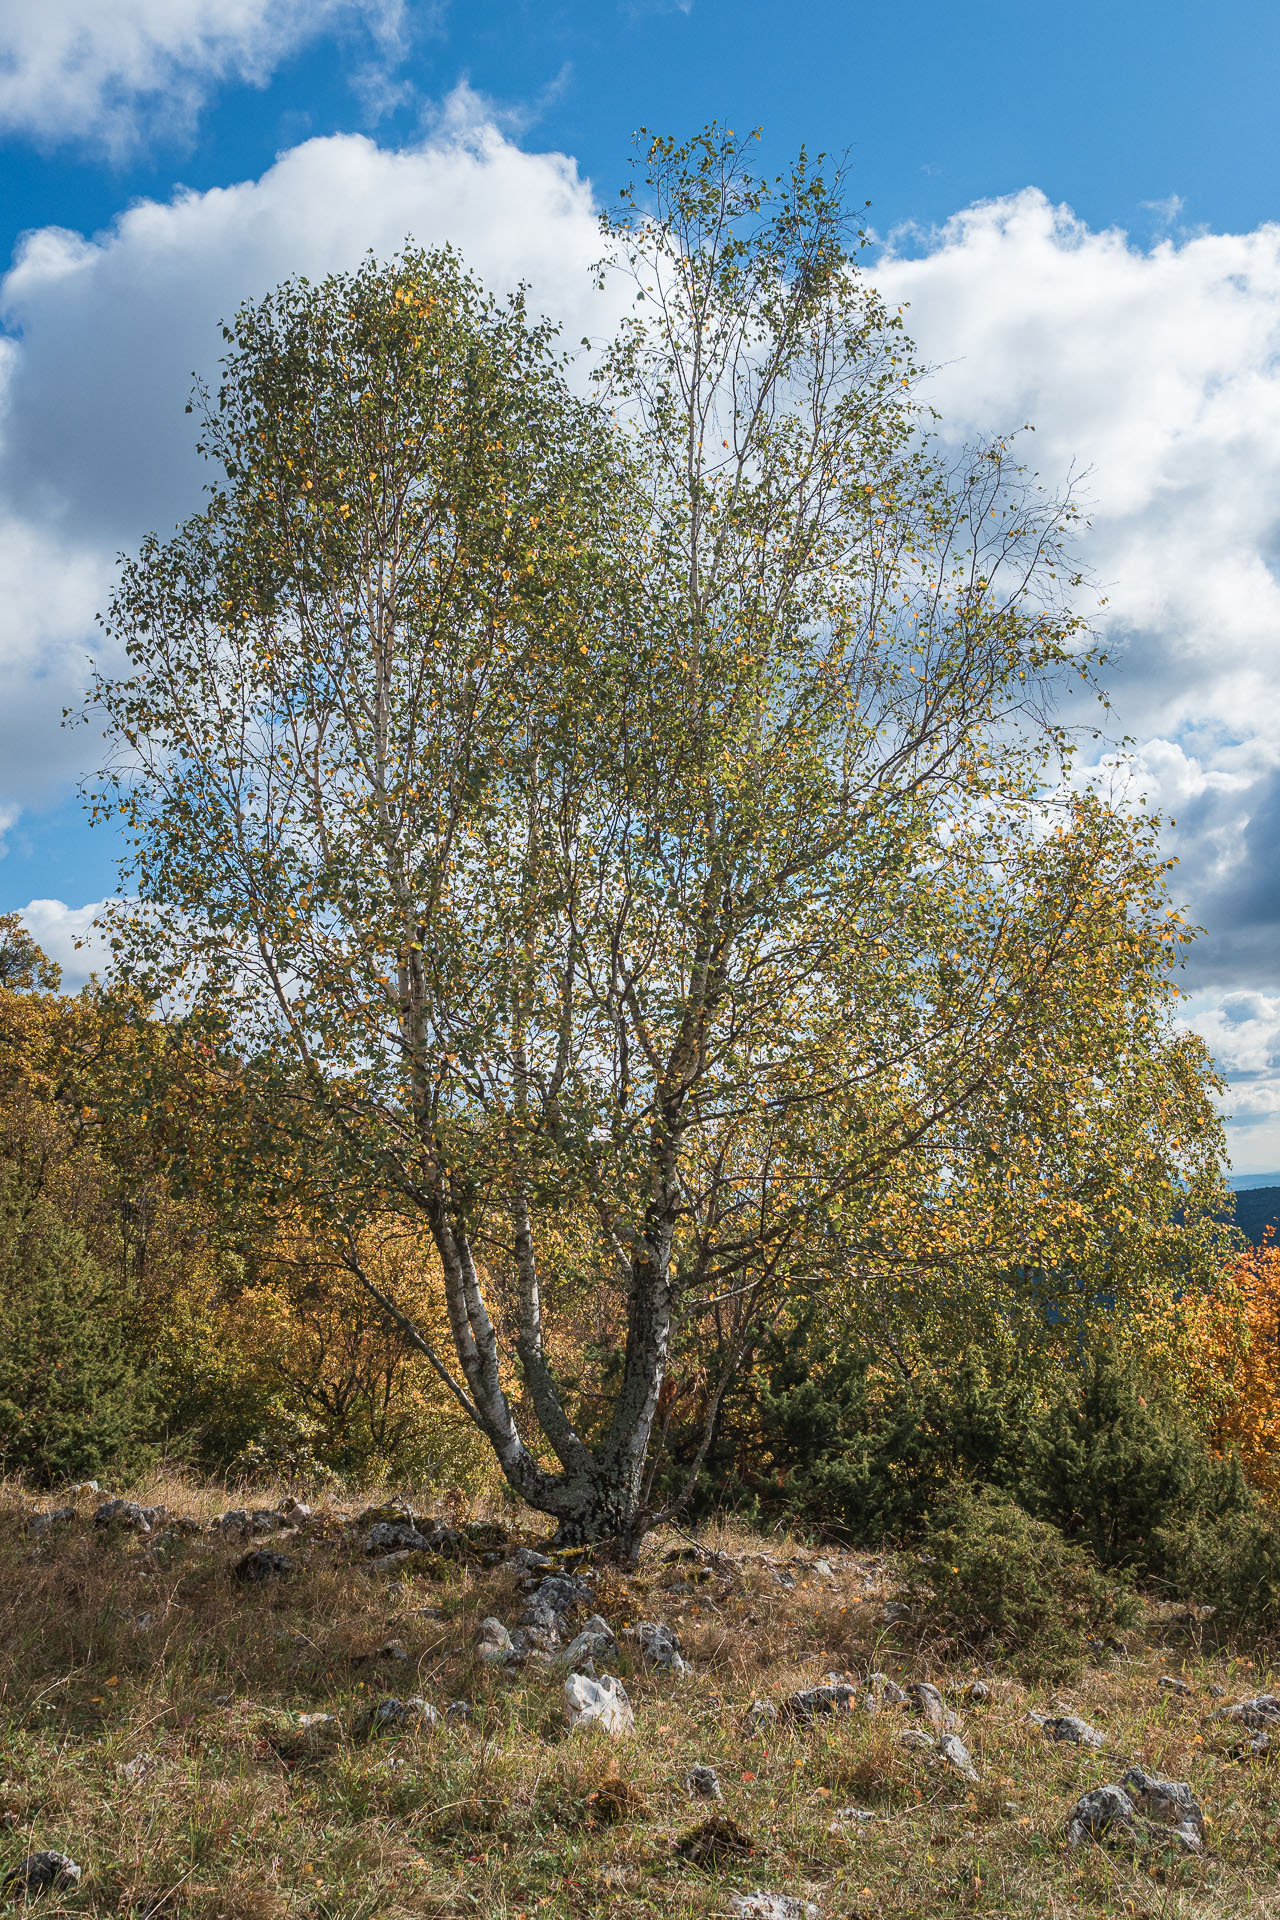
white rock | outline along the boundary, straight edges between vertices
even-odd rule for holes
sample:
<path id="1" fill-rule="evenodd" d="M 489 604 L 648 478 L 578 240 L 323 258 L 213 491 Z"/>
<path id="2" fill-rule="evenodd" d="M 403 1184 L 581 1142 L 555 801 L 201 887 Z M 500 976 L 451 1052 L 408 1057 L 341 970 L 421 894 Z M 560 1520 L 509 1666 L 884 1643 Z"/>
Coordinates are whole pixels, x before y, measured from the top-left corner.
<path id="1" fill-rule="evenodd" d="M 604 1673 L 598 1680 L 580 1674 L 570 1674 L 563 1685 L 571 1731 L 589 1731 L 598 1729 L 616 1739 L 634 1732 L 634 1714 L 626 1690 L 617 1678 Z"/>
<path id="2" fill-rule="evenodd" d="M 731 1912 L 742 1920 L 818 1920 L 820 1908 L 815 1904 L 787 1894 L 757 1890 L 747 1895 L 735 1895 L 731 1897 Z"/>

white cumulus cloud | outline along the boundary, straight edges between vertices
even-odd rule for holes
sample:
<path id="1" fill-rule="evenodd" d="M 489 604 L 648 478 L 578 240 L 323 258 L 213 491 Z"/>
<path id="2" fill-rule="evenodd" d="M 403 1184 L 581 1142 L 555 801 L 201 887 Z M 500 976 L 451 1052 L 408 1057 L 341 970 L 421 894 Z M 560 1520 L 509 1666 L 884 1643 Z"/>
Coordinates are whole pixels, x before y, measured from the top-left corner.
<path id="1" fill-rule="evenodd" d="M 231 79 L 262 84 L 289 53 L 319 34 L 347 28 L 364 28 L 385 60 L 397 50 L 404 0 L 11 0 L 0 11 L 0 127 L 50 143 L 87 140 L 121 152 L 150 130 L 186 131 L 213 85 Z"/>
<path id="2" fill-rule="evenodd" d="M 62 967 L 62 990 L 73 993 L 83 986 L 92 972 L 105 970 L 109 956 L 106 943 L 92 925 L 106 902 L 96 902 L 74 908 L 57 899 L 35 899 L 20 911 L 20 918 L 41 949 Z"/>

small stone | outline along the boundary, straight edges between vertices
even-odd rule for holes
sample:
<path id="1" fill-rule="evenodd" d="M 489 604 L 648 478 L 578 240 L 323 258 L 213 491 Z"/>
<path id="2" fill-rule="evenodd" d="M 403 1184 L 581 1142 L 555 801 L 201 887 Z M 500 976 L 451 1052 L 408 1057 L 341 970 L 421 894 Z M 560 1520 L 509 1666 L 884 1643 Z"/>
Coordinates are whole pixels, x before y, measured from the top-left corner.
<path id="1" fill-rule="evenodd" d="M 1159 1688 L 1181 1697 L 1189 1697 L 1193 1691 L 1190 1685 L 1184 1680 L 1178 1677 L 1165 1675 L 1159 1678 L 1157 1684 Z"/>
<path id="2" fill-rule="evenodd" d="M 1155 1825 L 1171 1829 L 1184 1850 L 1197 1852 L 1203 1849 L 1204 1815 L 1188 1783 L 1155 1778 L 1147 1775 L 1141 1768 L 1133 1767 L 1124 1775 L 1123 1784 L 1138 1811 Z"/>
<path id="3" fill-rule="evenodd" d="M 915 1702 L 924 1718 L 935 1733 L 953 1729 L 956 1723 L 954 1715 L 946 1708 L 938 1689 L 929 1683 L 915 1682 L 910 1684 L 906 1690 L 908 1697 Z"/>
<path id="4" fill-rule="evenodd" d="M 580 1632 L 568 1646 L 555 1655 L 555 1664 L 583 1672 L 590 1663 L 594 1673 L 594 1661 L 617 1659 L 618 1645 L 612 1630 L 600 1615 L 596 1614 L 589 1618 Z"/>
<path id="5" fill-rule="evenodd" d="M 827 1580 L 834 1580 L 836 1576 L 830 1562 L 825 1559 L 819 1559 L 812 1564 L 812 1571 L 815 1577 Z"/>
<path id="6" fill-rule="evenodd" d="M 54 1850 L 44 1850 L 31 1855 L 8 1872 L 0 1883 L 0 1892 L 22 1893 L 28 1898 L 53 1890 L 63 1890 L 77 1887 L 82 1877 L 82 1868 L 64 1853 Z"/>
<path id="7" fill-rule="evenodd" d="M 1136 1809 L 1132 1800 L 1121 1786 L 1105 1785 L 1080 1797 L 1069 1817 L 1067 1828 L 1067 1838 L 1070 1845 L 1079 1846 L 1090 1840 L 1100 1841 L 1114 1836 L 1118 1832 L 1133 1835 Z"/>
<path id="8" fill-rule="evenodd" d="M 991 1697 L 991 1690 L 987 1683 L 979 1679 L 974 1679 L 964 1690 L 964 1697 L 969 1701 L 976 1704 L 988 1701 Z"/>
<path id="9" fill-rule="evenodd" d="M 375 1659 L 399 1662 L 407 1661 L 409 1656 L 403 1641 L 393 1639 L 378 1648 L 373 1656 Z"/>
<path id="10" fill-rule="evenodd" d="M 690 1768 L 686 1774 L 683 1782 L 686 1793 L 691 1797 L 718 1801 L 722 1800 L 723 1796 L 718 1777 L 714 1769 L 706 1765 L 699 1764 Z"/>
<path id="11" fill-rule="evenodd" d="M 746 1715 L 748 1731 L 754 1734 L 761 1734 L 769 1730 L 778 1722 L 779 1710 L 775 1703 L 758 1699 L 751 1703 Z"/>
<path id="12" fill-rule="evenodd" d="M 1069 1715 L 1044 1717 L 1034 1716 L 1048 1737 L 1056 1741 L 1099 1749 L 1106 1744 L 1105 1736 L 1077 1715 Z"/>
<path id="13" fill-rule="evenodd" d="M 253 1549 L 242 1556 L 235 1564 L 232 1570 L 232 1578 L 243 1584 L 262 1583 L 274 1579 L 291 1577 L 297 1570 L 297 1564 L 291 1558 L 272 1549 Z"/>
<path id="14" fill-rule="evenodd" d="M 362 1549 L 367 1557 L 381 1556 L 390 1553 L 426 1552 L 430 1550 L 430 1540 L 409 1521 L 380 1521 L 371 1526 L 363 1536 Z"/>
<path id="15" fill-rule="evenodd" d="M 1217 1683 L 1210 1683 L 1207 1689 L 1208 1694 L 1215 1699 L 1221 1699 L 1226 1697 L 1226 1689 Z"/>
<path id="16" fill-rule="evenodd" d="M 305 1731 L 320 1731 L 333 1728 L 338 1725 L 337 1716 L 328 1712 L 319 1711 L 299 1714 L 294 1724 L 299 1729 Z"/>
<path id="17" fill-rule="evenodd" d="M 102 1489 L 97 1479 L 90 1479 L 85 1481 L 72 1484 L 67 1490 L 70 1495 L 75 1496 L 100 1493 Z"/>
<path id="18" fill-rule="evenodd" d="M 1280 1696 L 1273 1694 L 1262 1694 L 1244 1699 L 1218 1711 L 1217 1717 L 1232 1719 L 1252 1728 L 1280 1728 Z"/>
<path id="19" fill-rule="evenodd" d="M 502 1563 L 503 1569 L 514 1571 L 523 1575 L 550 1573 L 556 1571 L 557 1563 L 547 1555 L 527 1547 L 521 1547 Z"/>
<path id="20" fill-rule="evenodd" d="M 32 1513 L 27 1524 L 27 1533 L 34 1537 L 44 1537 L 56 1528 L 77 1518 L 77 1510 L 72 1506 L 66 1506 L 51 1510 Z"/>
<path id="21" fill-rule="evenodd" d="M 786 1701 L 786 1710 L 790 1716 L 803 1722 L 810 1722 L 815 1716 L 851 1711 L 856 1701 L 855 1689 L 846 1683 L 840 1682 L 795 1692 Z"/>
<path id="22" fill-rule="evenodd" d="M 468 1700 L 459 1699 L 449 1703 L 445 1711 L 445 1720 L 456 1723 L 464 1723 L 470 1721 L 474 1716 L 474 1710 L 472 1705 Z"/>
<path id="23" fill-rule="evenodd" d="M 476 1637 L 476 1649 L 478 1657 L 486 1664 L 494 1666 L 504 1666 L 513 1664 L 517 1656 L 517 1650 L 505 1625 L 495 1617 L 491 1616 L 481 1621 Z"/>
<path id="24" fill-rule="evenodd" d="M 157 1763 L 154 1755 L 148 1751 L 143 1751 L 128 1762 L 117 1765 L 116 1771 L 128 1784 L 136 1784 L 154 1770 Z"/>
<path id="25" fill-rule="evenodd" d="M 371 1705 L 357 1721 L 354 1730 L 360 1736 L 368 1737 L 387 1733 L 437 1725 L 441 1717 L 437 1709 L 418 1695 L 403 1700 L 393 1696 Z"/>
<path id="26" fill-rule="evenodd" d="M 628 1637 L 635 1640 L 643 1666 L 656 1670 L 684 1675 L 690 1670 L 681 1653 L 678 1635 L 664 1623 L 643 1621 L 628 1630 Z"/>
<path id="27" fill-rule="evenodd" d="M 731 1896 L 731 1912 L 740 1920 L 819 1920 L 819 1907 L 815 1904 L 787 1894 L 761 1890 L 756 1890 L 748 1894 Z"/>
<path id="28" fill-rule="evenodd" d="M 836 1811 L 831 1820 L 828 1831 L 832 1833 L 846 1833 L 851 1836 L 860 1833 L 865 1823 L 872 1821 L 877 1817 L 874 1811 L 853 1806 L 847 1806 Z"/>
<path id="29" fill-rule="evenodd" d="M 946 1732 L 938 1739 L 937 1748 L 940 1755 L 966 1779 L 976 1782 L 979 1777 L 977 1769 L 967 1748 L 954 1732 Z"/>
<path id="30" fill-rule="evenodd" d="M 116 1526 L 142 1534 L 150 1533 L 154 1520 L 161 1516 L 162 1508 L 144 1508 L 137 1503 L 118 1498 L 104 1501 L 95 1511 L 94 1520 L 95 1525 L 102 1528 Z"/>
<path id="31" fill-rule="evenodd" d="M 919 1728 L 906 1728 L 899 1736 L 899 1745 L 914 1751 L 935 1751 L 935 1742 L 932 1735 Z"/>
<path id="32" fill-rule="evenodd" d="M 634 1731 L 634 1715 L 628 1695 L 620 1680 L 605 1673 L 598 1679 L 572 1674 L 563 1683 L 570 1730 L 574 1732 L 599 1730 L 614 1738 L 624 1737 Z"/>

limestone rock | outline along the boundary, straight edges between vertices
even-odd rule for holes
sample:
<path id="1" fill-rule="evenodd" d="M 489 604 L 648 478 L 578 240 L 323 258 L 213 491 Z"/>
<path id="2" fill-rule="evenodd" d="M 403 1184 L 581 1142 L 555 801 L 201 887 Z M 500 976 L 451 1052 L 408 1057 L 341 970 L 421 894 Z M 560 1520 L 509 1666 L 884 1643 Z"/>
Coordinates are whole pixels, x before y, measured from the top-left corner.
<path id="1" fill-rule="evenodd" d="M 1262 1694 L 1244 1699 L 1218 1711 L 1218 1717 L 1230 1719 L 1254 1729 L 1280 1729 L 1280 1695 L 1270 1694 Z"/>
<path id="2" fill-rule="evenodd" d="M 51 1890 L 66 1890 L 79 1886 L 83 1869 L 66 1854 L 55 1850 L 44 1850 L 30 1855 L 6 1874 L 0 1884 L 0 1892 L 21 1893 L 28 1899 Z"/>
<path id="3" fill-rule="evenodd" d="M 906 1689 L 907 1697 L 918 1706 L 922 1717 L 936 1734 L 954 1729 L 956 1722 L 954 1714 L 947 1709 L 937 1688 L 926 1682 L 912 1682 Z"/>
<path id="4" fill-rule="evenodd" d="M 162 1516 L 163 1511 L 160 1507 L 144 1508 L 137 1503 L 119 1498 L 114 1498 L 101 1503 L 95 1512 L 94 1519 L 96 1527 L 105 1528 L 116 1526 L 142 1534 L 149 1534 L 156 1520 Z"/>
<path id="5" fill-rule="evenodd" d="M 788 1894 L 761 1890 L 756 1890 L 748 1894 L 731 1896 L 731 1911 L 738 1920 L 819 1920 L 819 1909 L 816 1904 Z"/>
<path id="6" fill-rule="evenodd" d="M 1100 1749 L 1107 1743 L 1104 1735 L 1077 1715 L 1046 1716 L 1035 1714 L 1029 1717 L 1042 1727 L 1047 1736 L 1056 1741 Z"/>
<path id="7" fill-rule="evenodd" d="M 514 1664 L 517 1657 L 517 1650 L 505 1625 L 495 1617 L 490 1616 L 481 1621 L 476 1638 L 476 1652 L 481 1661 L 490 1666 L 505 1666 Z"/>
<path id="8" fill-rule="evenodd" d="M 685 1776 L 683 1784 L 690 1797 L 718 1801 L 722 1800 L 723 1796 L 718 1777 L 714 1769 L 706 1765 L 699 1764 L 690 1768 Z"/>
<path id="9" fill-rule="evenodd" d="M 809 1723 L 815 1716 L 851 1711 L 856 1701 L 855 1689 L 846 1683 L 838 1682 L 795 1692 L 787 1699 L 786 1709 L 790 1717 Z"/>
<path id="10" fill-rule="evenodd" d="M 437 1709 L 419 1695 L 403 1699 L 392 1696 L 373 1704 L 358 1719 L 353 1730 L 360 1738 L 437 1726 L 441 1717 Z"/>
<path id="11" fill-rule="evenodd" d="M 1155 1778 L 1147 1775 L 1141 1768 L 1133 1767 L 1124 1775 L 1123 1784 L 1139 1813 L 1154 1825 L 1170 1829 L 1185 1851 L 1198 1852 L 1203 1850 L 1204 1815 L 1188 1783 Z"/>
<path id="12" fill-rule="evenodd" d="M 634 1715 L 628 1695 L 620 1680 L 605 1673 L 597 1680 L 584 1675 L 570 1674 L 563 1685 L 571 1732 L 599 1730 L 616 1739 L 634 1732 Z"/>
<path id="13" fill-rule="evenodd" d="M 976 1782 L 979 1777 L 977 1769 L 967 1748 L 954 1731 L 941 1734 L 937 1742 L 937 1750 L 941 1757 L 966 1779 Z"/>
<path id="14" fill-rule="evenodd" d="M 289 1577 L 297 1572 L 297 1563 L 289 1557 L 275 1550 L 258 1548 L 250 1550 L 237 1561 L 232 1570 L 232 1578 L 243 1584 L 262 1583 L 273 1579 Z"/>
<path id="15" fill-rule="evenodd" d="M 1089 1840 L 1102 1841 L 1120 1834 L 1134 1835 L 1136 1807 L 1123 1787 L 1112 1784 L 1103 1786 L 1081 1796 L 1068 1819 L 1067 1838 L 1070 1845 L 1079 1846 Z"/>
<path id="16" fill-rule="evenodd" d="M 681 1653 L 678 1635 L 662 1622 L 641 1621 L 628 1631 L 628 1637 L 634 1639 L 643 1665 L 650 1669 L 682 1675 L 688 1672 L 689 1668 Z"/>

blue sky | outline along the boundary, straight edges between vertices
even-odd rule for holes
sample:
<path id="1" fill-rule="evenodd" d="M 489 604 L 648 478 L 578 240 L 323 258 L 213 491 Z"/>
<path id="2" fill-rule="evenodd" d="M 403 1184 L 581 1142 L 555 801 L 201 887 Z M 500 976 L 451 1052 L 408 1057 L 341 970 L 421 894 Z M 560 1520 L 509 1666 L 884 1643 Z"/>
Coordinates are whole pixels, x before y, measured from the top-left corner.
<path id="1" fill-rule="evenodd" d="M 192 370 L 213 365 L 218 317 L 288 272 L 324 270 L 404 238 L 453 239 L 497 285 L 524 276 L 574 337 L 594 313 L 586 282 L 595 207 L 617 191 L 637 126 L 685 133 L 710 118 L 765 129 L 765 155 L 780 162 L 801 143 L 849 155 L 853 190 L 872 201 L 877 277 L 910 307 L 946 430 L 959 438 L 1033 420 L 1037 460 L 1052 480 L 1083 468 L 1094 518 L 1084 557 L 1108 595 L 1095 617 L 1113 651 L 1118 722 L 1136 743 L 1138 785 L 1170 815 L 1177 892 L 1209 930 L 1189 974 L 1189 1014 L 1232 1078 L 1232 1145 L 1239 1170 L 1280 1167 L 1280 171 L 1276 153 L 1280 7 L 1239 0 L 1217 5 L 1088 0 L 1066 11 L 999 3 L 898 8 L 738 0 L 429 4 L 429 0 L 41 0 L 0 14 L 0 547 L 0 910 L 16 906 L 74 969 L 72 939 L 113 884 L 113 847 L 82 824 L 74 781 L 96 756 L 92 736 L 60 729 L 61 707 L 75 702 L 117 551 L 191 510 L 200 485 L 182 405 Z"/>

